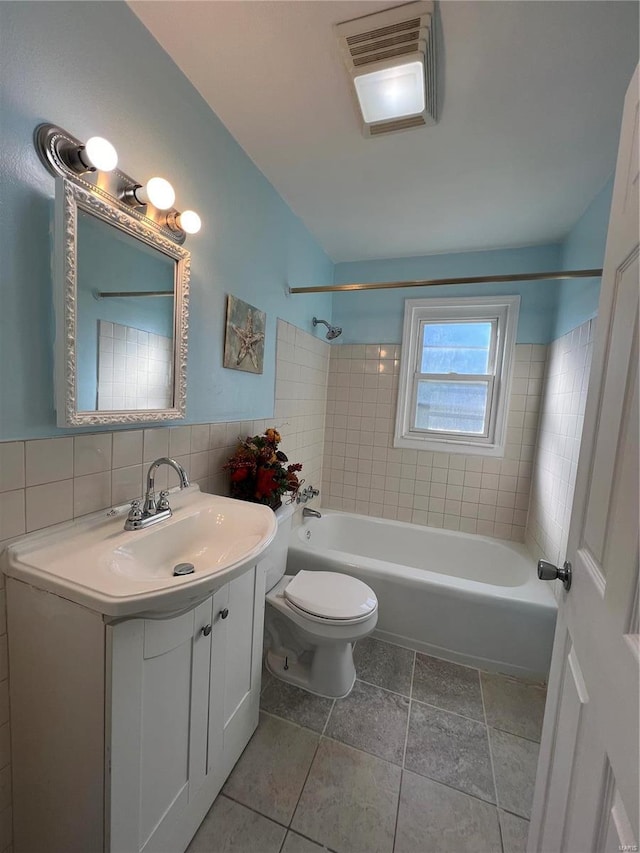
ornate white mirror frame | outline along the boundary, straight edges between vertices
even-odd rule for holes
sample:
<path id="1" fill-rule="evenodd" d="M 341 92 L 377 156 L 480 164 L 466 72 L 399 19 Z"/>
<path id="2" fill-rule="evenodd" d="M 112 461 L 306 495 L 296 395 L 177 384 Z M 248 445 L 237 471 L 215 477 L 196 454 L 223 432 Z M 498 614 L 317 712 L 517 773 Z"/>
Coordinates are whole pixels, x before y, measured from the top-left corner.
<path id="1" fill-rule="evenodd" d="M 54 250 L 54 300 L 56 331 L 55 344 L 55 397 L 58 426 L 93 426 L 115 424 L 136 424 L 185 418 L 186 400 L 188 332 L 188 306 L 190 271 L 190 253 L 141 217 L 129 212 L 106 194 L 59 176 L 56 180 L 56 196 Z M 158 251 L 174 261 L 173 372 L 173 406 L 161 409 L 78 410 L 78 292 L 77 285 L 78 263 L 78 210 L 101 220 Z"/>

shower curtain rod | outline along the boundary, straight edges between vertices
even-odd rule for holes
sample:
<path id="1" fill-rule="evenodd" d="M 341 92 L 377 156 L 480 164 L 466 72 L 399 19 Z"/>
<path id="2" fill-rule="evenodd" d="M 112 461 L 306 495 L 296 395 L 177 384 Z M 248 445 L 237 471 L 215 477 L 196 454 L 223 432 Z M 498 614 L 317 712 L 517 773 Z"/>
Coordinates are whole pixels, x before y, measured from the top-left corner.
<path id="1" fill-rule="evenodd" d="M 322 286 L 302 287 L 289 287 L 290 294 L 375 290 L 450 285 L 518 282 L 601 277 L 602 273 L 602 268 L 596 269 L 571 270 L 491 276 L 484 276 L 386 282 L 352 283 Z"/>
<path id="2" fill-rule="evenodd" d="M 146 297 L 155 297 L 174 296 L 174 291 L 142 291 L 120 292 L 113 291 L 107 292 L 94 291 L 94 297 L 97 299 L 105 298 Z"/>

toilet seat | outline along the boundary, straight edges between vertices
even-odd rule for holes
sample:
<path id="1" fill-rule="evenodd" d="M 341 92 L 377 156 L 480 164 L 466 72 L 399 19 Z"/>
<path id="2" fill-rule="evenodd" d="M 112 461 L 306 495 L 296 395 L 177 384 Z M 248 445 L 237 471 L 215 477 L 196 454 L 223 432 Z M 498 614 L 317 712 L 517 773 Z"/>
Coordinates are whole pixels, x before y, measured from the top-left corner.
<path id="1" fill-rule="evenodd" d="M 284 590 L 284 598 L 290 608 L 315 621 L 346 625 L 367 620 L 377 609 L 377 599 L 372 589 L 360 580 L 337 572 L 307 571 L 302 570 L 292 578 Z"/>

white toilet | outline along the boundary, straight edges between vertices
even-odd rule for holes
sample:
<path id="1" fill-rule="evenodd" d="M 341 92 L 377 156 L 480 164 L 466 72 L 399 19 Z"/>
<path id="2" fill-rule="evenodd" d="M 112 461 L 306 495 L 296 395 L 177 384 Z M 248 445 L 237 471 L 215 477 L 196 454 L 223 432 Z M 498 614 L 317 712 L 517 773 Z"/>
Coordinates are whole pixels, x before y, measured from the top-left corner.
<path id="1" fill-rule="evenodd" d="M 353 643 L 369 635 L 377 624 L 378 602 L 372 589 L 355 578 L 335 572 L 301 571 L 295 576 L 285 575 L 288 545 L 295 505 L 281 507 L 277 512 L 278 530 L 275 539 L 261 563 L 266 570 L 266 597 L 265 628 L 270 642 L 265 661 L 267 669 L 276 677 L 314 693 L 331 698 L 342 698 L 351 691 L 356 677 L 353 659 Z"/>

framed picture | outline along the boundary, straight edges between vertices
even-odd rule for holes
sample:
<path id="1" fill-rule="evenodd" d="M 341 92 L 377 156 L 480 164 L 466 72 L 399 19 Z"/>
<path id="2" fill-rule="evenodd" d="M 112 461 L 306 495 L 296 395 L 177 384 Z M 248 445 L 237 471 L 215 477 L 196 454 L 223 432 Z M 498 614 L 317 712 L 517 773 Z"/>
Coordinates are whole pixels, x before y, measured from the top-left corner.
<path id="1" fill-rule="evenodd" d="M 266 314 L 245 302 L 229 294 L 227 300 L 226 327 L 223 367 L 259 374 L 263 374 L 265 330 Z"/>

